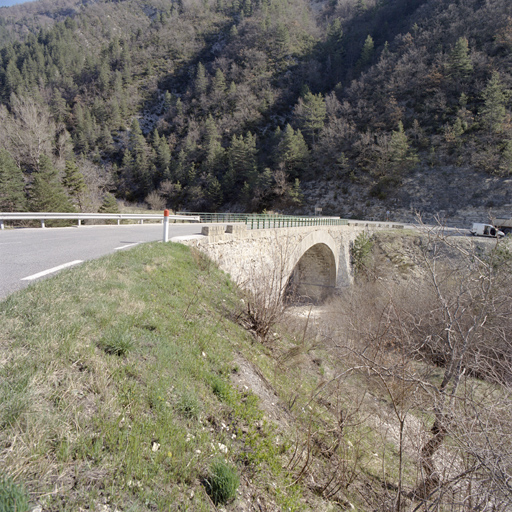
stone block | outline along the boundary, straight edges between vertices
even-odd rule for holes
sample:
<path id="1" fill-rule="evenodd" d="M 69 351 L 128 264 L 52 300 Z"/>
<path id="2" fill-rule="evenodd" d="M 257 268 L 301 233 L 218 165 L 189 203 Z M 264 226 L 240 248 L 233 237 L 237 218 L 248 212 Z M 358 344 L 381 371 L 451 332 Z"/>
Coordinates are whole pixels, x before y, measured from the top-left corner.
<path id="1" fill-rule="evenodd" d="M 247 228 L 246 224 L 238 223 L 240 224 L 230 224 L 226 226 L 226 233 L 228 233 L 232 234 L 236 236 L 244 236 L 247 232 Z"/>
<path id="2" fill-rule="evenodd" d="M 212 236 L 220 236 L 224 235 L 225 231 L 225 226 L 223 225 L 214 225 L 212 226 L 203 226 L 202 229 L 202 235 L 211 237 Z"/>

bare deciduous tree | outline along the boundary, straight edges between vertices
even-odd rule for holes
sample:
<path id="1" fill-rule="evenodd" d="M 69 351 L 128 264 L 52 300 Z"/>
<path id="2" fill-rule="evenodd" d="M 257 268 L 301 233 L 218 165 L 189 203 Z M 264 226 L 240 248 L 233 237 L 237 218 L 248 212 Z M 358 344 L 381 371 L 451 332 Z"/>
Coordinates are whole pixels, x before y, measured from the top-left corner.
<path id="1" fill-rule="evenodd" d="M 380 477 L 370 477 L 364 499 L 370 507 L 381 506 L 385 510 L 453 510 L 458 511 L 509 510 L 512 505 L 512 297 L 511 252 L 502 242 L 484 249 L 465 239 L 449 237 L 439 228 L 425 229 L 420 249 L 423 261 L 421 271 L 404 283 L 382 278 L 363 280 L 333 304 L 333 316 L 318 328 L 332 361 L 334 375 L 319 386 L 311 400 L 320 405 L 327 404 L 332 416 L 331 427 L 326 427 L 325 419 L 315 420 L 311 412 L 308 439 L 302 443 L 302 452 L 331 429 L 331 439 L 340 415 L 349 410 L 359 423 L 358 432 L 367 432 L 360 439 L 366 450 L 375 450 L 375 461 L 381 461 Z M 312 480 L 324 482 L 324 495 L 335 489 L 346 498 L 348 488 L 340 483 L 350 481 L 349 473 L 336 475 L 337 488 L 325 476 L 325 468 L 339 457 L 337 467 L 348 469 L 353 463 L 363 473 L 377 475 L 376 466 L 357 450 L 338 455 L 327 449 L 329 463 L 313 463 L 308 454 L 308 469 Z"/>
<path id="2" fill-rule="evenodd" d="M 46 155 L 50 157 L 53 153 L 57 128 L 47 105 L 37 103 L 33 98 L 13 95 L 11 99 L 11 112 L 4 106 L 0 105 L 0 123 L 3 127 L 0 142 L 9 152 L 21 168 L 37 169 L 41 155 Z"/>

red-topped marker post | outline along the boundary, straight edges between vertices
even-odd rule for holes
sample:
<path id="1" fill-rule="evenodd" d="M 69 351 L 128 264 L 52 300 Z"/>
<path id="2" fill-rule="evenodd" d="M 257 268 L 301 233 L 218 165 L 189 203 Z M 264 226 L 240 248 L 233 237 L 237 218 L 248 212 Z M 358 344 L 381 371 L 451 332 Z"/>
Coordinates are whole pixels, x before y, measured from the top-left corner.
<path id="1" fill-rule="evenodd" d="M 164 227 L 163 238 L 163 243 L 168 242 L 168 238 L 169 218 L 169 210 L 165 208 L 164 212 L 163 229 Z"/>

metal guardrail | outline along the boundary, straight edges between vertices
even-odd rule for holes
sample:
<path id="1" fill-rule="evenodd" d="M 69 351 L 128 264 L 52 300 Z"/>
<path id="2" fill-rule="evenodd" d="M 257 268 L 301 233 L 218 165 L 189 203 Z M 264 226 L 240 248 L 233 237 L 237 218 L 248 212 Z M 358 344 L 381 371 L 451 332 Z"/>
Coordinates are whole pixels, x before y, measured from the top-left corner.
<path id="1" fill-rule="evenodd" d="M 43 212 L 20 212 L 16 213 L 4 212 L 0 212 L 0 229 L 4 229 L 4 221 L 27 220 L 37 220 L 41 222 L 41 227 L 45 228 L 45 221 L 50 220 L 77 220 L 80 227 L 82 220 L 117 220 L 118 225 L 124 220 L 138 220 L 141 224 L 146 220 L 154 220 L 163 221 L 163 214 L 115 214 L 93 213 L 65 213 Z M 173 215 L 168 217 L 172 221 L 195 222 L 200 222 L 199 215 Z"/>
<path id="2" fill-rule="evenodd" d="M 403 228 L 405 224 L 399 224 L 388 222 L 384 222 L 342 219 L 338 217 L 313 217 L 272 214 L 211 213 L 195 212 L 178 212 L 177 214 L 168 216 L 169 222 L 232 223 L 245 223 L 249 229 L 279 228 L 315 226 L 332 226 L 349 225 L 366 227 L 395 228 Z M 44 229 L 46 220 L 77 220 L 80 227 L 82 220 L 117 220 L 118 225 L 124 220 L 139 220 L 140 224 L 147 220 L 164 221 L 161 213 L 149 214 L 115 214 L 93 213 L 65 213 L 43 212 L 0 212 L 0 229 L 4 229 L 5 221 L 26 220 L 39 220 Z"/>
<path id="3" fill-rule="evenodd" d="M 199 216 L 201 223 L 245 223 L 249 229 L 255 229 L 297 227 L 310 226 L 347 225 L 349 221 L 336 217 L 314 217 L 296 216 L 273 214 L 249 214 L 227 213 L 212 213 L 190 212 L 178 212 L 178 215 L 182 215 Z"/>

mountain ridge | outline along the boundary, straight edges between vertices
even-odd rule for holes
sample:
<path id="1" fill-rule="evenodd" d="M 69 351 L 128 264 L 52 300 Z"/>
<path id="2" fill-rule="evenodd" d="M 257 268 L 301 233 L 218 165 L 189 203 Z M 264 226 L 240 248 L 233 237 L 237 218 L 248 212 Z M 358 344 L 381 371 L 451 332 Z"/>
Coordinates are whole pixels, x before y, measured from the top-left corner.
<path id="1" fill-rule="evenodd" d="M 67 161 L 76 160 L 88 187 L 90 209 L 98 206 L 106 192 L 114 192 L 120 199 L 179 209 L 204 210 L 229 209 L 253 211 L 269 210 L 307 212 L 320 204 L 328 214 L 377 216 L 393 207 L 405 218 L 418 202 L 426 213 L 435 215 L 438 201 L 425 202 L 420 188 L 403 186 L 425 174 L 434 188 L 441 188 L 452 170 L 457 176 L 466 169 L 475 216 L 483 216 L 492 204 L 506 213 L 511 201 L 512 145 L 511 109 L 512 7 L 503 0 L 484 5 L 476 1 L 450 2 L 436 0 L 352 1 L 309 3 L 298 0 L 180 2 L 125 0 L 121 2 L 41 1 L 0 11 L 0 39 L 3 43 L 0 71 L 4 123 L 12 127 L 11 135 L 0 137 L 0 144 L 22 172 L 26 199 L 31 203 L 31 182 L 39 170 L 38 157 L 28 162 L 11 141 L 24 122 L 22 113 L 13 106 L 12 95 L 30 98 L 56 127 L 45 151 L 61 178 Z M 449 222 L 464 222 L 468 194 L 451 194 Z M 321 183 L 328 183 L 332 190 L 351 191 L 349 203 L 320 195 Z M 495 181 L 500 193 L 480 186 L 486 180 Z M 54 26 L 41 30 L 38 15 Z"/>

